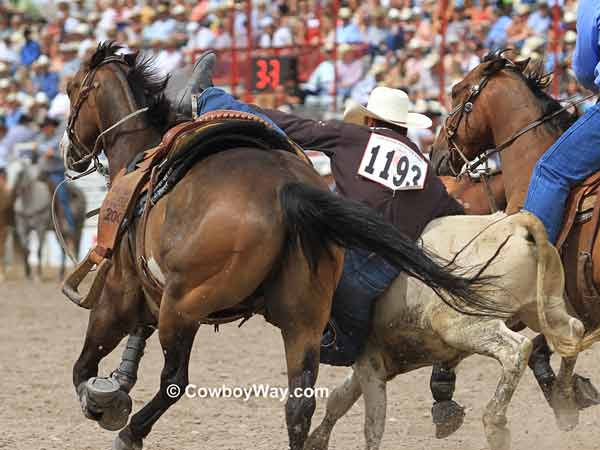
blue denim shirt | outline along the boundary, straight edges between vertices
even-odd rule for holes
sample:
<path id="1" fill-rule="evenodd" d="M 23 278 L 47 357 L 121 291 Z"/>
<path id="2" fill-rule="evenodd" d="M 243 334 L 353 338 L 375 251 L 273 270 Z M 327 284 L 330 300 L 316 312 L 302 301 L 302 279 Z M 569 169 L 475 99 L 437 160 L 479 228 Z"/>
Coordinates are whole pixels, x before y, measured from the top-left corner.
<path id="1" fill-rule="evenodd" d="M 599 31 L 600 23 L 600 0 L 580 0 L 578 7 L 576 48 L 573 57 L 573 69 L 578 81 L 585 87 L 595 92 L 600 92 L 600 35 Z"/>

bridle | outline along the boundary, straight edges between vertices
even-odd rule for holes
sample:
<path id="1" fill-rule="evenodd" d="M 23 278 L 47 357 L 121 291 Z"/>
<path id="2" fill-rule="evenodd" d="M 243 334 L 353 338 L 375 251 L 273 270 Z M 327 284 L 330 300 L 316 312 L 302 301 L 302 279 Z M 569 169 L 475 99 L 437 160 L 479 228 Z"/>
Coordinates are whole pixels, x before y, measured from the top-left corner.
<path id="1" fill-rule="evenodd" d="M 449 158 L 449 162 L 448 166 L 454 176 L 459 176 L 464 173 L 470 176 L 474 174 L 479 166 L 486 164 L 491 156 L 501 152 L 512 145 L 518 138 L 571 108 L 580 104 L 597 95 L 593 93 L 570 103 L 549 114 L 544 115 L 520 129 L 498 145 L 484 151 L 477 159 L 474 163 L 466 157 L 464 152 L 459 146 L 456 141 L 456 137 L 457 131 L 463 118 L 473 111 L 475 101 L 489 81 L 491 77 L 505 69 L 514 69 L 519 70 L 517 65 L 505 57 L 506 65 L 496 72 L 483 76 L 480 82 L 470 88 L 468 97 L 460 104 L 449 113 L 444 123 L 444 128 L 448 144 Z M 465 164 L 463 169 L 458 173 L 452 163 L 452 156 L 453 152 L 459 155 Z M 457 114 L 457 119 L 451 123 L 450 120 Z M 487 166 L 483 177 L 487 174 Z"/>
<path id="2" fill-rule="evenodd" d="M 465 167 L 469 167 L 471 162 L 465 155 L 456 142 L 455 138 L 462 119 L 472 112 L 474 106 L 474 102 L 488 82 L 492 75 L 487 75 L 482 78 L 478 84 L 470 87 L 469 94 L 465 100 L 448 113 L 443 126 L 446 136 L 450 158 L 449 159 L 450 164 L 448 165 L 454 176 L 459 176 L 451 162 L 451 157 L 453 152 L 456 152 L 465 164 Z M 450 120 L 456 115 L 457 119 L 450 123 Z"/>
<path id="3" fill-rule="evenodd" d="M 71 146 L 73 146 L 81 156 L 79 160 L 72 162 L 73 165 L 82 164 L 90 161 L 94 163 L 92 167 L 83 173 L 70 178 L 77 179 L 96 171 L 103 173 L 105 170 L 99 161 L 98 157 L 102 150 L 101 144 L 105 135 L 117 128 L 129 120 L 147 111 L 148 107 L 138 109 L 124 117 L 100 133 L 96 139 L 92 150 L 80 140 L 76 133 L 75 126 L 81 110 L 85 102 L 89 97 L 93 90 L 99 87 L 100 83 L 94 80 L 96 74 L 99 69 L 107 64 L 114 63 L 125 65 L 128 71 L 130 67 L 123 55 L 114 55 L 104 59 L 99 63 L 84 76 L 77 98 L 75 102 L 67 124 L 66 131 Z"/>

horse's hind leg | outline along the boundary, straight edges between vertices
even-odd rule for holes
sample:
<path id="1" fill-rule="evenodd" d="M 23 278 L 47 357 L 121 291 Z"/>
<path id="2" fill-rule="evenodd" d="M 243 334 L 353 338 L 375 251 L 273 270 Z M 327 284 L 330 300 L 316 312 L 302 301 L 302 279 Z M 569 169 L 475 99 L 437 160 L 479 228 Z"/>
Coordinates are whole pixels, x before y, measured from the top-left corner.
<path id="1" fill-rule="evenodd" d="M 323 331 L 329 317 L 333 292 L 341 273 L 342 263 L 342 254 L 336 250 L 334 258 L 324 257 L 318 262 L 317 273 L 311 274 L 305 259 L 300 251 L 295 251 L 288 259 L 278 275 L 276 282 L 267 286 L 265 295 L 269 320 L 281 329 L 285 347 L 288 375 L 289 396 L 286 405 L 286 420 L 291 450 L 302 450 L 307 438 L 316 404 L 315 396 L 293 395 L 295 390 L 306 392 L 315 385 L 320 361 L 320 344 Z"/>
<path id="2" fill-rule="evenodd" d="M 526 367 L 532 346 L 531 340 L 520 334 L 512 331 L 501 320 L 484 320 L 464 316 L 458 320 L 446 323 L 438 332 L 448 344 L 463 351 L 485 355 L 496 359 L 502 367 L 502 375 L 494 395 L 486 407 L 483 417 L 483 422 L 487 440 L 492 450 L 510 450 L 510 432 L 507 426 L 506 412 L 515 390 Z"/>

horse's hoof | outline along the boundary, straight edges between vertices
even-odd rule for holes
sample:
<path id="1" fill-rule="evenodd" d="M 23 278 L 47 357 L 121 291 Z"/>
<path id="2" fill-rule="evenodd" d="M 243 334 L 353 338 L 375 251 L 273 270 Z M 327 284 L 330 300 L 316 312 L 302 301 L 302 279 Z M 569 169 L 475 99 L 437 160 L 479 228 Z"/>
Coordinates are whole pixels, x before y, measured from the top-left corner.
<path id="1" fill-rule="evenodd" d="M 128 426 L 120 432 L 114 440 L 113 443 L 112 450 L 142 450 L 143 446 L 142 439 L 134 438 Z"/>
<path id="2" fill-rule="evenodd" d="M 101 427 L 110 431 L 118 431 L 126 425 L 132 409 L 132 401 L 128 394 L 120 390 L 120 386 L 117 380 L 110 378 L 95 377 L 81 384 L 78 390 L 82 409 L 85 416 L 90 419 L 98 422 Z"/>
<path id="3" fill-rule="evenodd" d="M 600 405 L 600 394 L 588 378 L 583 377 L 577 374 L 573 374 L 573 387 L 575 399 L 577 406 L 580 410 L 593 406 Z"/>
<path id="4" fill-rule="evenodd" d="M 115 398 L 109 408 L 104 409 L 101 419 L 99 421 L 99 425 L 103 428 L 110 431 L 116 431 L 121 429 L 126 426 L 132 409 L 132 401 L 128 394 L 120 390 Z"/>
<path id="5" fill-rule="evenodd" d="M 463 425 L 465 414 L 465 409 L 453 400 L 447 401 L 435 402 L 431 410 L 433 422 L 436 427 L 435 437 L 439 439 L 443 439 L 451 435 L 459 429 Z"/>

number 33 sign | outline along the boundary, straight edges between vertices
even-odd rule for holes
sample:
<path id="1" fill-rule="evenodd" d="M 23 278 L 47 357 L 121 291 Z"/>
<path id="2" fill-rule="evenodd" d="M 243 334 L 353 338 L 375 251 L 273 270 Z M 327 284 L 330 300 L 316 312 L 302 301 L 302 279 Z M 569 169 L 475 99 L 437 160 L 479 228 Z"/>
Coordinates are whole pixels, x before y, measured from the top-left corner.
<path id="1" fill-rule="evenodd" d="M 372 133 L 359 166 L 358 174 L 393 190 L 421 190 L 424 186 L 428 168 L 428 163 L 419 154 L 403 143 L 394 139 L 381 135 Z"/>

